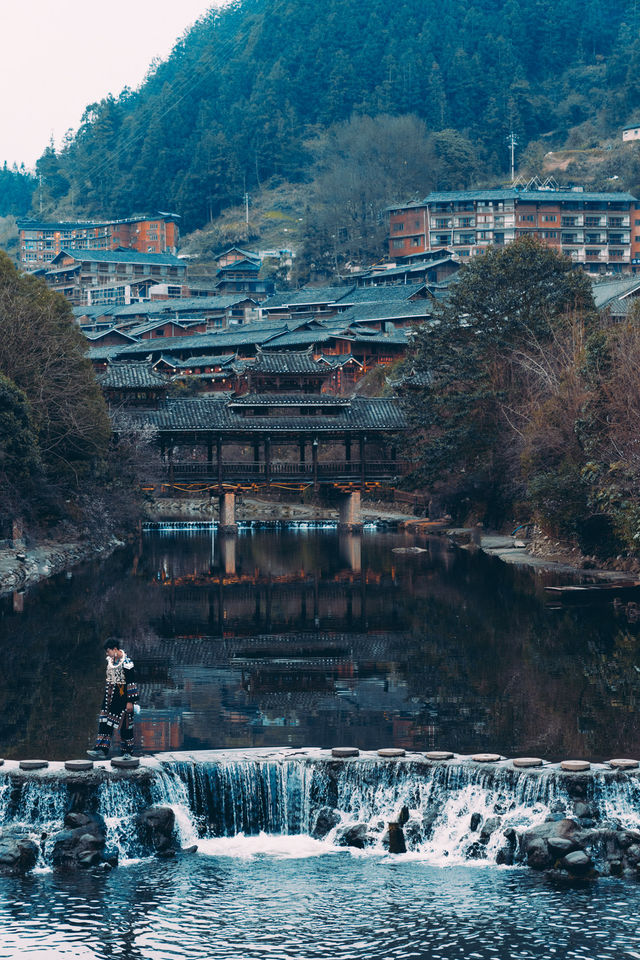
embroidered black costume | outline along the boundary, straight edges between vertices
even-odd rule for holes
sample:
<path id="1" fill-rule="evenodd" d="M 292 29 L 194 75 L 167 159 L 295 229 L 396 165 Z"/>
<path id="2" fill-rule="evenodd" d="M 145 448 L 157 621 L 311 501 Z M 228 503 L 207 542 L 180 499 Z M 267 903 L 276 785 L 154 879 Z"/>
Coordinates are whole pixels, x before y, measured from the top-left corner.
<path id="1" fill-rule="evenodd" d="M 104 700 L 99 719 L 98 734 L 95 746 L 95 751 L 103 751 L 105 755 L 108 753 L 114 733 L 119 728 L 122 748 L 126 754 L 130 753 L 133 746 L 134 737 L 133 730 L 133 711 L 127 711 L 127 704 L 137 704 L 138 694 L 134 664 L 122 650 L 121 657 L 115 660 L 107 654 L 106 684 Z"/>

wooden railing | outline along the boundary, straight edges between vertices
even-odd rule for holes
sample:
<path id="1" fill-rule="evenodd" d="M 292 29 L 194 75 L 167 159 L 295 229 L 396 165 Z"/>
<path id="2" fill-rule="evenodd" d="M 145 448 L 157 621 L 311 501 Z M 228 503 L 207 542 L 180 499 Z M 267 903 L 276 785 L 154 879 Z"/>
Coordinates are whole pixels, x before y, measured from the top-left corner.
<path id="1" fill-rule="evenodd" d="M 160 475 L 165 481 L 174 482 L 206 481 L 230 483 L 244 481 L 260 483 L 287 481 L 325 482 L 330 481 L 388 480 L 408 473 L 412 466 L 409 460 L 394 460 L 340 461 L 318 461 L 316 466 L 311 462 L 272 461 L 268 463 L 262 462 L 224 461 L 220 463 L 200 461 L 166 461 L 152 472 Z"/>

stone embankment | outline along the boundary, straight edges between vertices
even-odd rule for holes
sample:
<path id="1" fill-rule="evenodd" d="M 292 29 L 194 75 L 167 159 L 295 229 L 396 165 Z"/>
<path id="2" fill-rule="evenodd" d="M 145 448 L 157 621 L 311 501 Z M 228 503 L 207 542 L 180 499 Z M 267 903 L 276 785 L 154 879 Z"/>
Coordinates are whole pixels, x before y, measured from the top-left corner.
<path id="1" fill-rule="evenodd" d="M 75 542 L 66 543 L 45 541 L 35 546 L 29 546 L 19 542 L 14 545 L 0 548 L 0 596 L 10 593 L 17 593 L 42 580 L 69 569 L 78 564 L 93 558 L 105 557 L 124 543 L 115 537 L 111 537 L 103 542 L 90 541 L 85 543 Z"/>

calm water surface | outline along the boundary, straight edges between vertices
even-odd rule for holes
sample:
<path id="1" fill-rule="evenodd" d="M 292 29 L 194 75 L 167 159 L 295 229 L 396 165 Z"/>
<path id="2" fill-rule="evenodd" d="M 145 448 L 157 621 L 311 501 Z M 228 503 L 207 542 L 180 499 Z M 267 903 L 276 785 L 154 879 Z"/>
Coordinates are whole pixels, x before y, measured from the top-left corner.
<path id="1" fill-rule="evenodd" d="M 0 755 L 16 758 L 39 755 L 58 760 L 82 754 L 93 737 L 104 677 L 103 641 L 116 635 L 137 663 L 142 690 L 138 745 L 145 750 L 284 745 L 437 748 L 465 752 L 486 750 L 553 758 L 631 756 L 640 754 L 640 729 L 636 708 L 640 687 L 639 628 L 611 606 L 553 610 L 545 599 L 542 577 L 489 558 L 452 550 L 438 538 L 416 542 L 405 534 L 366 532 L 360 537 L 308 531 L 255 531 L 225 542 L 209 531 L 166 535 L 150 532 L 134 547 L 0 603 L 0 642 L 4 664 L 0 676 Z M 413 557 L 395 553 L 392 548 L 420 542 L 427 551 Z"/>
<path id="2" fill-rule="evenodd" d="M 467 868 L 438 869 L 420 863 L 338 853 L 328 856 L 307 856 L 291 848 L 287 854 L 246 856 L 189 856 L 176 861 L 126 865 L 111 873 L 64 878 L 46 874 L 0 880 L 0 957 L 39 960 L 61 957 L 137 960 L 171 960 L 175 958 L 228 960 L 384 960 L 414 958 L 429 960 L 550 960 L 631 960 L 638 957 L 640 940 L 640 889 L 620 881 L 602 880 L 593 888 L 555 889 L 538 876 L 522 870 Z"/>

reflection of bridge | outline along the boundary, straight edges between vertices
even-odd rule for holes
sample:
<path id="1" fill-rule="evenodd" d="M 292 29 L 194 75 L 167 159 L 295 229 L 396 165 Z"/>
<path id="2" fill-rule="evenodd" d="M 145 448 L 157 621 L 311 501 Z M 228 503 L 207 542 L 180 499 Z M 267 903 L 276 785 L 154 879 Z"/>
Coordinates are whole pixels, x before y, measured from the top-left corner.
<path id="1" fill-rule="evenodd" d="M 166 400 L 157 410 L 140 411 L 136 416 L 154 427 L 158 433 L 162 462 L 148 482 L 158 482 L 167 487 L 189 484 L 204 486 L 221 496 L 220 526 L 232 533 L 235 529 L 234 488 L 250 485 L 329 484 L 338 487 L 344 495 L 340 520 L 345 529 L 360 526 L 360 493 L 368 483 L 392 481 L 408 471 L 410 465 L 398 458 L 396 447 L 399 436 L 407 430 L 407 424 L 399 403 L 393 399 L 300 394 L 296 395 L 268 394 L 232 398 L 215 396 L 208 398 Z"/>

